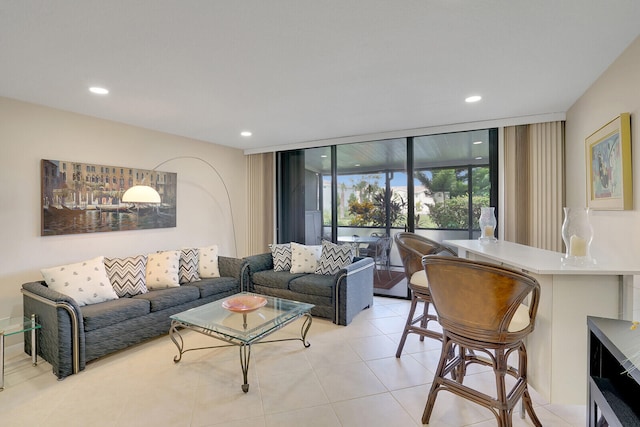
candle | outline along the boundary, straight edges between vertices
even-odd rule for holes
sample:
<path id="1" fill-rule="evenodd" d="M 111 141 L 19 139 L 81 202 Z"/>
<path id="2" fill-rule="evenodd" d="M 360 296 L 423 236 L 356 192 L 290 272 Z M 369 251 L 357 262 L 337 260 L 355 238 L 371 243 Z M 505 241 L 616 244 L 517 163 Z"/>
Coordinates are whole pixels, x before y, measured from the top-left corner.
<path id="1" fill-rule="evenodd" d="M 570 238 L 570 243 L 569 254 L 570 256 L 583 257 L 587 255 L 587 244 L 586 240 L 576 235 L 572 235 Z"/>
<path id="2" fill-rule="evenodd" d="M 494 227 L 489 225 L 484 227 L 484 233 L 485 237 L 493 237 L 494 233 Z"/>

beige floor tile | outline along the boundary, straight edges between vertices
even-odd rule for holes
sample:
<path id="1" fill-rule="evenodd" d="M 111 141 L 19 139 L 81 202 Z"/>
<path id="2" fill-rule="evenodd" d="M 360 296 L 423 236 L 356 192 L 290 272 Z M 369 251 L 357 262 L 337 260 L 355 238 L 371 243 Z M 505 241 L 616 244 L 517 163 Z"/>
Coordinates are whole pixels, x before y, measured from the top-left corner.
<path id="1" fill-rule="evenodd" d="M 387 317 L 373 318 L 369 320 L 372 325 L 381 331 L 385 334 L 395 333 L 398 331 L 402 331 L 407 321 L 403 318 L 398 316 Z"/>
<path id="2" fill-rule="evenodd" d="M 402 351 L 405 354 L 410 354 L 433 350 L 439 351 L 441 347 L 441 341 L 436 339 L 425 337 L 424 340 L 420 341 L 420 336 L 414 333 L 407 334 L 407 338 Z M 399 343 L 403 333 L 399 332 L 397 333 L 390 333 L 386 335 L 396 343 Z M 404 325 L 398 329 L 402 332 Z M 430 329 L 437 329 L 430 326 Z"/>
<path id="3" fill-rule="evenodd" d="M 262 375 L 259 381 L 263 408 L 266 415 L 312 407 L 329 403 L 327 396 L 317 377 L 312 374 L 291 373 L 293 374 L 267 375 Z"/>
<path id="4" fill-rule="evenodd" d="M 271 376 L 281 374 L 289 374 L 295 372 L 299 372 L 303 375 L 312 373 L 312 368 L 307 357 L 307 353 L 312 352 L 311 347 L 306 348 L 299 342 L 273 343 L 252 346 L 252 357 L 255 362 L 256 368 L 259 375 L 263 374 Z"/>
<path id="5" fill-rule="evenodd" d="M 264 417 L 254 417 L 252 418 L 242 419 L 238 420 L 222 422 L 218 422 L 214 419 L 212 419 L 210 424 L 203 425 L 202 427 L 213 427 L 211 426 L 220 427 L 249 427 L 247 426 L 256 427 L 266 427 L 266 425 Z"/>
<path id="6" fill-rule="evenodd" d="M 492 419 L 493 416 L 489 410 L 445 391 L 442 391 L 438 393 L 429 424 L 437 427 L 444 426 L 465 426 L 474 425 L 480 422 Z M 431 384 L 404 389 L 392 392 L 393 396 L 399 401 L 416 422 L 420 423 L 427 399 Z"/>
<path id="7" fill-rule="evenodd" d="M 374 304 L 374 306 L 361 312 L 358 316 L 367 319 L 378 319 L 383 318 L 396 317 L 397 313 L 391 309 L 388 305 L 378 304 Z"/>
<path id="8" fill-rule="evenodd" d="M 410 356 L 400 358 L 391 357 L 382 359 L 378 359 L 366 362 L 369 367 L 380 381 L 385 385 L 388 390 L 395 390 L 430 383 L 433 378 L 433 373 L 420 364 Z"/>
<path id="9" fill-rule="evenodd" d="M 316 369 L 316 374 L 330 401 L 335 402 L 386 392 L 388 390 L 364 362 L 357 362 L 346 364 L 338 364 L 331 366 L 327 365 Z"/>
<path id="10" fill-rule="evenodd" d="M 234 384 L 224 383 L 209 381 L 202 381 L 199 385 L 194 399 L 191 427 L 199 427 L 229 423 L 252 421 L 249 425 L 260 425 L 252 422 L 257 419 L 262 420 L 264 414 L 259 384 L 256 382 L 250 383 L 249 393 L 245 393 L 241 390 L 239 378 Z"/>
<path id="11" fill-rule="evenodd" d="M 331 405 L 322 405 L 315 407 L 308 408 L 275 414 L 270 414 L 265 417 L 266 423 L 266 427 L 298 427 L 302 426 L 307 427 L 340 427 L 342 426 Z"/>
<path id="12" fill-rule="evenodd" d="M 242 377 L 238 347 L 233 347 L 188 351 L 174 364 L 177 349 L 168 334 L 89 363 L 84 371 L 60 381 L 51 373 L 51 366 L 43 360 L 35 368 L 21 349 L 11 348 L 7 350 L 5 388 L 0 394 L 0 423 L 1 427 L 46 426 L 159 426 L 220 427 L 343 426 L 419 426 L 432 379 L 440 354 L 440 342 L 430 339 L 420 342 L 417 335 L 410 334 L 400 360 L 394 357 L 409 307 L 409 301 L 375 296 L 373 307 L 358 314 L 350 326 L 339 326 L 326 319 L 314 319 L 307 338 L 312 345 L 305 349 L 300 341 L 268 343 L 253 346 L 248 376 L 249 393 L 241 392 Z M 444 391 L 439 394 L 430 425 L 441 427 L 482 427 L 496 426 L 491 411 Z M 531 388 L 535 409 L 545 427 L 585 426 L 586 409 L 584 405 L 550 405 Z M 493 373 L 487 368 L 469 368 L 466 382 L 481 389 L 493 390 Z M 187 348 L 207 347 L 224 343 L 191 331 L 181 331 Z M 299 338 L 303 319 L 298 319 L 269 338 Z M 522 421 L 516 413 L 514 427 L 531 426 L 528 416 Z"/>
<path id="13" fill-rule="evenodd" d="M 322 367 L 330 367 L 337 364 L 341 364 L 358 362 L 362 362 L 362 359 L 344 339 L 336 342 L 331 341 L 326 343 L 315 343 L 304 353 L 307 359 L 315 370 Z"/>
<path id="14" fill-rule="evenodd" d="M 395 356 L 397 345 L 395 342 L 385 335 L 379 335 L 354 339 L 349 342 L 350 345 L 363 360 L 371 360 Z"/>
<path id="15" fill-rule="evenodd" d="M 333 405 L 343 427 L 405 427 L 418 425 L 399 403 L 388 393 L 384 393 L 366 397 L 338 402 Z"/>

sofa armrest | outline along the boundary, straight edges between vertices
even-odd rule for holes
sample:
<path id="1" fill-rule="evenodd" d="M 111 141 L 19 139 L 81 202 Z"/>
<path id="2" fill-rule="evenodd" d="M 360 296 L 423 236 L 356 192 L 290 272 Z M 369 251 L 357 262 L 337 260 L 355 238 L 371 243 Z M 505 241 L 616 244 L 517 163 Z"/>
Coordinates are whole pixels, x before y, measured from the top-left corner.
<path id="1" fill-rule="evenodd" d="M 251 273 L 260 271 L 269 270 L 274 268 L 272 254 L 269 252 L 250 256 L 243 258 L 248 262 Z"/>
<path id="2" fill-rule="evenodd" d="M 354 316 L 364 309 L 373 305 L 373 277 L 375 264 L 373 258 L 355 258 L 353 263 L 340 270 L 336 275 L 334 303 L 335 303 L 335 316 L 334 323 L 347 326 L 352 320 Z"/>
<path id="3" fill-rule="evenodd" d="M 230 257 L 220 256 L 218 258 L 218 265 L 221 278 L 222 277 L 232 277 L 237 279 L 241 279 L 243 267 L 247 262 L 243 259 Z"/>
<path id="4" fill-rule="evenodd" d="M 246 262 L 247 271 L 246 278 L 246 285 L 245 290 L 253 293 L 254 289 L 252 278 L 252 274 L 261 271 L 270 270 L 274 268 L 272 254 L 269 252 L 261 254 L 249 256 L 244 258 Z"/>
<path id="5" fill-rule="evenodd" d="M 247 261 L 244 259 L 220 256 L 218 258 L 219 269 L 221 277 L 232 277 L 239 280 L 239 290 L 243 292 L 248 281 L 248 268 Z"/>
<path id="6" fill-rule="evenodd" d="M 82 314 L 76 301 L 70 297 L 47 287 L 44 281 L 26 283 L 22 285 L 23 303 L 23 312 L 26 317 L 35 314 L 37 320 L 41 325 L 41 329 L 37 332 L 38 342 L 37 349 L 42 358 L 51 364 L 55 375 L 60 379 L 83 370 L 85 366 L 84 330 Z M 31 345 L 30 334 L 25 337 L 25 352 L 31 354 Z"/>

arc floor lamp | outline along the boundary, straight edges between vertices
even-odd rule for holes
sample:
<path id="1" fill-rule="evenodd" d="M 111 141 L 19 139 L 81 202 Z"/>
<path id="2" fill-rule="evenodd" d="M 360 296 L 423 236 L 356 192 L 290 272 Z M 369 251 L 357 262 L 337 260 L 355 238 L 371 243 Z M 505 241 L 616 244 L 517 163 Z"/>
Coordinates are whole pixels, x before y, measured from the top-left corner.
<path id="1" fill-rule="evenodd" d="M 161 203 L 161 197 L 157 190 L 148 185 L 135 185 L 124 192 L 121 201 L 127 203 L 138 203 L 157 204 Z M 237 256 L 237 242 L 235 224 L 229 189 L 218 170 L 209 162 L 197 156 L 177 156 L 168 159 L 155 166 L 151 171 L 155 171 L 160 167 L 172 161 L 185 159 L 189 159 L 199 161 L 208 166 L 215 174 L 219 179 L 225 189 L 230 215 L 234 245 L 235 256 Z"/>

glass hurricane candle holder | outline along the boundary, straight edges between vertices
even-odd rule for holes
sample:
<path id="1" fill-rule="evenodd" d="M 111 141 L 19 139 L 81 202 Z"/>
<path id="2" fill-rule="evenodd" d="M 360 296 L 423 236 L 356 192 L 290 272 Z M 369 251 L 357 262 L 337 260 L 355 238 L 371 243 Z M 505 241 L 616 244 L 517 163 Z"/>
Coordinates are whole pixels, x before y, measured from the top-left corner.
<path id="1" fill-rule="evenodd" d="M 590 253 L 590 248 L 593 237 L 593 230 L 590 221 L 590 210 L 587 208 L 574 208 L 564 207 L 564 219 L 562 227 L 562 237 L 565 247 L 565 253 L 562 259 L 565 263 L 573 265 L 586 265 L 595 263 Z"/>
<path id="2" fill-rule="evenodd" d="M 497 221 L 495 215 L 495 207 L 482 207 L 479 222 L 481 232 L 481 236 L 479 238 L 480 242 L 493 242 L 497 241 L 495 234 L 495 230 L 497 225 Z"/>

